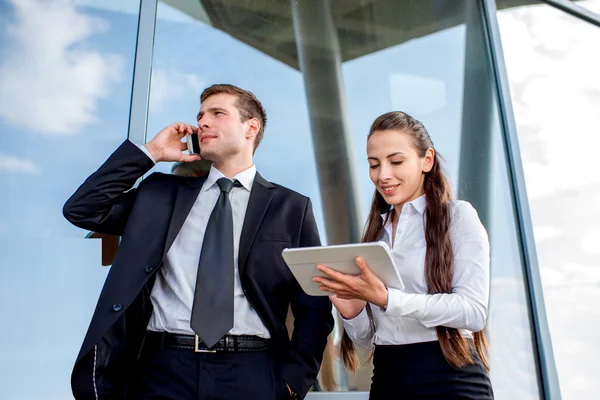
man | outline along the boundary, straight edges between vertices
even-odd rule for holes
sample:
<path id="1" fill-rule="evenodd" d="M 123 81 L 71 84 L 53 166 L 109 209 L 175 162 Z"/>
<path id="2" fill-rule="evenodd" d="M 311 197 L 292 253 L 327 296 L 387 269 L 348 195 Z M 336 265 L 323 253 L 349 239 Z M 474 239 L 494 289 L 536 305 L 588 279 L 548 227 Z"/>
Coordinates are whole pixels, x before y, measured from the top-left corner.
<path id="1" fill-rule="evenodd" d="M 202 93 L 197 128 L 178 122 L 164 129 L 145 146 L 124 142 L 95 173 L 91 175 L 66 203 L 63 212 L 68 220 L 80 228 L 122 236 L 121 246 L 107 278 L 74 368 L 71 381 L 76 399 L 239 399 L 303 398 L 317 375 L 328 335 L 334 326 L 328 299 L 311 297 L 303 293 L 281 257 L 283 248 L 320 245 L 310 200 L 288 189 L 268 182 L 256 170 L 251 158 L 263 135 L 267 116 L 261 104 L 252 93 L 230 85 L 213 85 Z M 190 162 L 201 158 L 197 155 L 183 154 L 186 144 L 181 141 L 185 134 L 198 134 L 202 158 L 212 161 L 210 172 L 202 177 L 179 176 L 154 173 L 142 182 L 137 189 L 129 190 L 158 161 Z M 290 341 L 284 322 L 290 305 L 295 317 L 294 331 Z"/>

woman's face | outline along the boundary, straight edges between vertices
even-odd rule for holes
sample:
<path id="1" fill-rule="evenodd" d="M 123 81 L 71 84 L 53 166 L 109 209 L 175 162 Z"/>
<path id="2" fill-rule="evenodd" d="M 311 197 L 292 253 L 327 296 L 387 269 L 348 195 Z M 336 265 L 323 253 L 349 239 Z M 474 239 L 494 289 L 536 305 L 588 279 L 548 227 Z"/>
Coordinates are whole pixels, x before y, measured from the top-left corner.
<path id="1" fill-rule="evenodd" d="M 424 193 L 424 179 L 425 173 L 431 170 L 435 154 L 433 149 L 428 149 L 424 157 L 420 157 L 415 146 L 411 135 L 398 130 L 387 130 L 383 131 L 375 131 L 367 141 L 367 154 L 370 167 L 370 177 L 376 188 L 388 204 L 393 205 L 399 211 L 404 204 L 417 198 Z"/>

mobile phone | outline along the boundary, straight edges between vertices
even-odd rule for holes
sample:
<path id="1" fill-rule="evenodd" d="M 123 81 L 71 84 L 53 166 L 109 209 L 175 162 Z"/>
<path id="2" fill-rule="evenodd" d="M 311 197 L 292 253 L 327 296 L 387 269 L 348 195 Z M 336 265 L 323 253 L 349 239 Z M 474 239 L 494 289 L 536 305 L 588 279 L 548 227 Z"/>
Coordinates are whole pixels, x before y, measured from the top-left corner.
<path id="1" fill-rule="evenodd" d="M 186 139 L 188 150 L 190 154 L 195 154 L 200 155 L 199 137 L 198 134 L 194 133 L 192 134 L 186 134 Z"/>

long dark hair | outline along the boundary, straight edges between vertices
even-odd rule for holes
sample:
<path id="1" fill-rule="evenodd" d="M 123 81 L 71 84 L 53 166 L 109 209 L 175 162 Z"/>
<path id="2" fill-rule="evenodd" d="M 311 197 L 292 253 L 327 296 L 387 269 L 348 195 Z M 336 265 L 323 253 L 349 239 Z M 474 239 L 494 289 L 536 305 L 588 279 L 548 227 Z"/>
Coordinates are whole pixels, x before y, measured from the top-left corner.
<path id="1" fill-rule="evenodd" d="M 425 174 L 424 187 L 426 201 L 425 214 L 425 236 L 427 249 L 425 259 L 425 276 L 429 293 L 451 293 L 454 267 L 454 253 L 450 236 L 450 215 L 449 202 L 452 198 L 450 186 L 444 172 L 440 157 L 436 151 L 432 169 Z M 397 130 L 412 136 L 414 145 L 420 157 L 424 157 L 429 148 L 434 148 L 431 138 L 422 123 L 403 112 L 395 111 L 381 115 L 372 123 L 368 138 L 378 131 Z M 449 364 L 457 368 L 474 363 L 473 353 L 469 343 L 458 329 L 441 326 L 437 326 L 436 330 L 443 354 Z M 375 190 L 363 237 L 361 242 L 375 242 L 381 238 L 385 224 L 394 218 L 394 208 L 387 203 L 379 192 Z M 341 345 L 342 359 L 347 368 L 353 371 L 358 370 L 359 362 L 354 345 L 344 330 Z M 475 348 L 487 371 L 489 367 L 487 359 L 488 346 L 484 331 L 473 333 Z M 382 221 L 381 216 L 387 212 L 386 220 Z M 367 310 L 372 319 L 370 307 L 367 303 Z"/>

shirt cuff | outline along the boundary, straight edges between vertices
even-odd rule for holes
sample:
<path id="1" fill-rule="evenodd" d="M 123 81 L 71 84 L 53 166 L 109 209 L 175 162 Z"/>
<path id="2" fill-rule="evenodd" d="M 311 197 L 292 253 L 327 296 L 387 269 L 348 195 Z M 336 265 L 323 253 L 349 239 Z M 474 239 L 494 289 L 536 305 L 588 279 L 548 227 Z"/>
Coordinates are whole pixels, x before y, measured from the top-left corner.
<path id="1" fill-rule="evenodd" d="M 369 317 L 365 306 L 361 312 L 355 317 L 351 319 L 345 319 L 340 312 L 340 316 L 345 326 L 357 328 L 359 328 L 365 325 L 365 324 L 369 325 Z"/>
<path id="2" fill-rule="evenodd" d="M 146 154 L 155 165 L 157 163 L 151 154 L 146 148 L 145 146 L 140 144 L 136 144 L 136 146 Z"/>
<path id="3" fill-rule="evenodd" d="M 397 289 L 392 288 L 388 288 L 388 303 L 386 307 L 381 309 L 382 314 L 384 315 L 397 317 L 402 315 L 402 309 L 408 299 L 405 293 Z"/>

